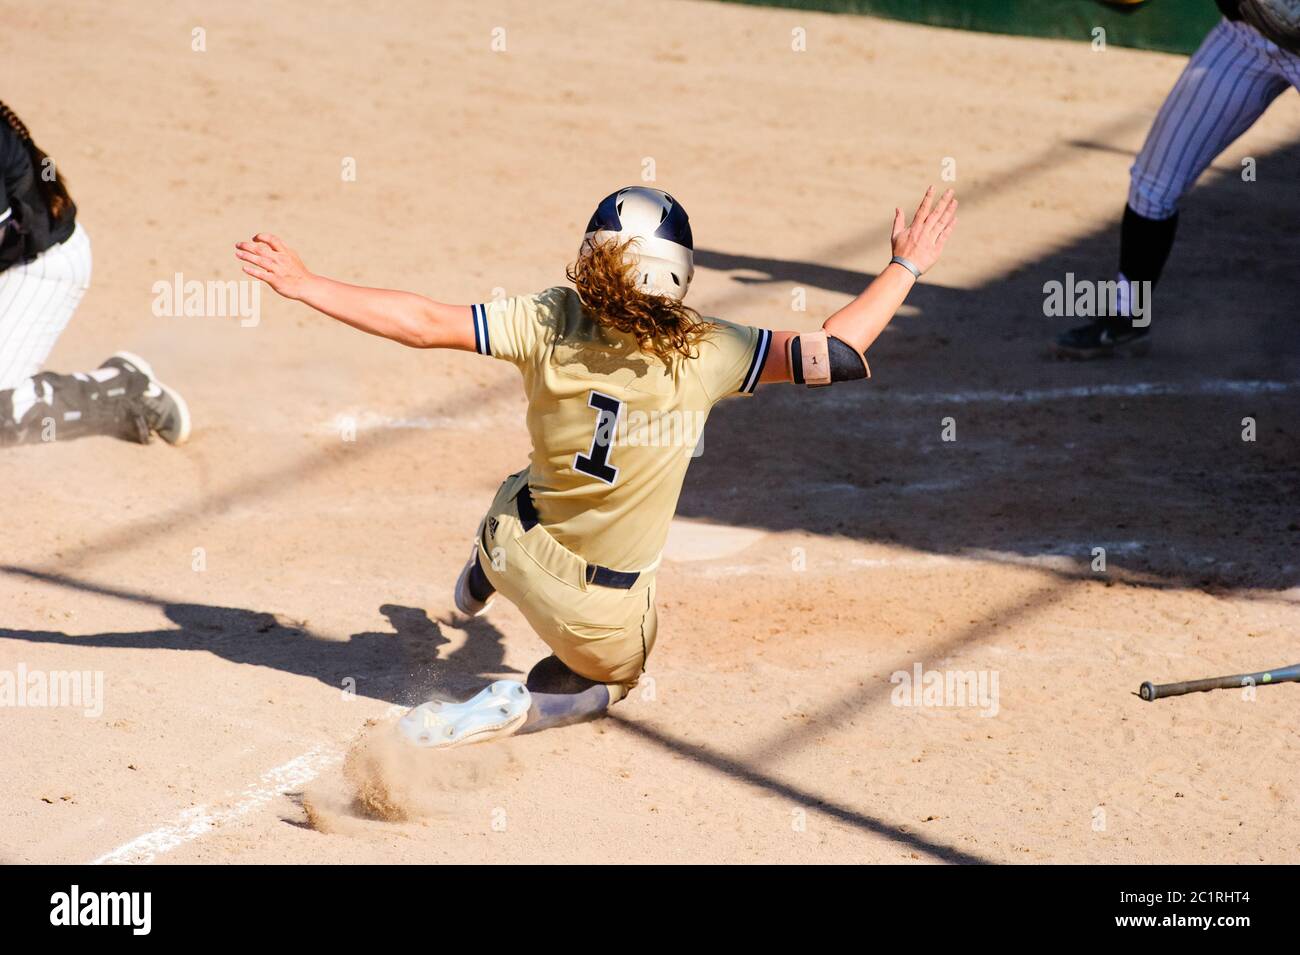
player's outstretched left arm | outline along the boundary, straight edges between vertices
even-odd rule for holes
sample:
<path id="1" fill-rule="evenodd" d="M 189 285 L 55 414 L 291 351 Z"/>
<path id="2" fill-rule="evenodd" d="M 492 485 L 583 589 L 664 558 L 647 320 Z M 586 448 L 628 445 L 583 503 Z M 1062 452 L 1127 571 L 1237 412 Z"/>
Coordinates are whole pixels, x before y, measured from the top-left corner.
<path id="1" fill-rule="evenodd" d="M 417 348 L 446 348 L 475 351 L 475 340 L 471 307 L 444 304 L 411 292 L 357 286 L 310 273 L 298 255 L 274 234 L 259 233 L 250 240 L 236 243 L 236 257 L 243 261 L 243 272 L 264 282 L 281 296 L 301 302 L 335 319 L 362 331 Z"/>
<path id="2" fill-rule="evenodd" d="M 900 209 L 895 209 L 891 238 L 893 260 L 858 297 L 829 317 L 818 334 L 774 330 L 766 363 L 759 383 L 793 382 L 819 384 L 868 376 L 864 354 L 894 316 L 920 275 L 937 263 L 945 245 L 956 226 L 957 201 L 951 188 L 934 201 L 934 187 L 929 187 L 909 225 Z M 825 375 L 825 381 L 812 376 Z"/>

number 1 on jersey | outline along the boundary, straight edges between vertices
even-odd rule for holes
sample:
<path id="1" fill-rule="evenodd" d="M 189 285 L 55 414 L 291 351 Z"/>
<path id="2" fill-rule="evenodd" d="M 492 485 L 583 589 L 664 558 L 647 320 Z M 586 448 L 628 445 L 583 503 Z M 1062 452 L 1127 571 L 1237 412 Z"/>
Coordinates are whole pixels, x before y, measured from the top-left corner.
<path id="1" fill-rule="evenodd" d="M 593 477 L 607 484 L 613 484 L 617 478 L 619 469 L 609 463 L 609 456 L 619 416 L 624 402 L 594 390 L 589 392 L 588 406 L 598 411 L 596 426 L 589 453 L 576 453 L 573 466 L 576 471 Z"/>

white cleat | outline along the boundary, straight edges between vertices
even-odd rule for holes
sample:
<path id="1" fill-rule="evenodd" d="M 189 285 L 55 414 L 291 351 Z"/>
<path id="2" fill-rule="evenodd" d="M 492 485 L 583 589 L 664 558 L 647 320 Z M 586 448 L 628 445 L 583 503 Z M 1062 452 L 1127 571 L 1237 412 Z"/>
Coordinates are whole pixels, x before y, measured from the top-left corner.
<path id="1" fill-rule="evenodd" d="M 479 601 L 471 594 L 468 584 L 470 571 L 478 557 L 478 545 L 474 544 L 470 557 L 462 569 L 455 585 L 454 594 L 454 605 L 460 613 L 470 618 L 484 616 L 492 605 L 495 599 L 495 594 L 484 601 Z"/>
<path id="2" fill-rule="evenodd" d="M 410 744 L 427 748 L 445 748 L 503 738 L 515 733 L 526 720 L 531 704 L 531 696 L 524 684 L 511 680 L 500 680 L 491 684 L 468 701 L 457 703 L 430 701 L 411 709 L 397 724 L 398 731 Z"/>

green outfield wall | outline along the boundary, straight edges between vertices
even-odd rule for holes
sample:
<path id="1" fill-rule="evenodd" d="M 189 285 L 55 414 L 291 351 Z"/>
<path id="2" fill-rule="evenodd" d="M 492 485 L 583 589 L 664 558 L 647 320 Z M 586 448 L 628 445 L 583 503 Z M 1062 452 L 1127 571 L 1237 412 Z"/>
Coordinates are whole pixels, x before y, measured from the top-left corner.
<path id="1" fill-rule="evenodd" d="M 1190 54 L 1221 16 L 1213 0 L 1150 0 L 1133 6 L 1120 8 L 1093 0 L 729 0 L 756 5 L 852 14 L 865 14 L 930 25 L 997 33 L 1071 39 L 1091 43 L 1094 27 L 1105 28 L 1107 44 Z"/>

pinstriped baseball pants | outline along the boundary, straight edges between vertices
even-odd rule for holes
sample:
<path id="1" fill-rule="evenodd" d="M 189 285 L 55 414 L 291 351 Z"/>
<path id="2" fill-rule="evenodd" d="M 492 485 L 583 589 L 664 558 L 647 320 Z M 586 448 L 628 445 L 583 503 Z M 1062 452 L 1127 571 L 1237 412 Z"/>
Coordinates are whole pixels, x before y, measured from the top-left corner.
<path id="1" fill-rule="evenodd" d="M 45 360 L 89 287 L 92 269 L 92 258 L 89 237 L 79 222 L 72 235 L 62 243 L 48 249 L 31 262 L 12 267 L 0 273 L 0 390 L 10 389 L 39 372 Z"/>
<path id="2" fill-rule="evenodd" d="M 1212 161 L 1259 118 L 1270 103 L 1290 86 L 1300 86 L 1300 57 L 1283 50 L 1245 23 L 1224 20 L 1214 27 L 1190 60 L 1162 106 L 1131 171 L 1129 206 L 1145 218 L 1161 220 L 1176 214 L 1179 201 Z"/>

